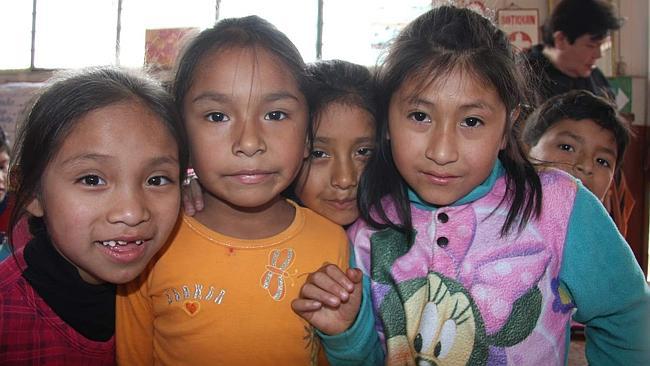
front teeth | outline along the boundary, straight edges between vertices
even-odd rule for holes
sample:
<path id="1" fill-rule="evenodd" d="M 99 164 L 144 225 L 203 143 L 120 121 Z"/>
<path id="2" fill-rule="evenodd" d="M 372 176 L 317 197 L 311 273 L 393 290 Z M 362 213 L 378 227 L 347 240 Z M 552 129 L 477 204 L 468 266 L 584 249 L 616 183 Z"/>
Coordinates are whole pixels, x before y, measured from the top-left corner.
<path id="1" fill-rule="evenodd" d="M 114 247 L 117 245 L 118 245 L 122 246 L 127 245 L 128 242 L 127 241 L 117 240 L 118 241 L 112 240 L 108 240 L 110 241 L 101 241 L 100 243 L 105 246 Z M 141 240 L 137 240 L 133 242 L 137 245 L 141 245 L 145 241 Z"/>

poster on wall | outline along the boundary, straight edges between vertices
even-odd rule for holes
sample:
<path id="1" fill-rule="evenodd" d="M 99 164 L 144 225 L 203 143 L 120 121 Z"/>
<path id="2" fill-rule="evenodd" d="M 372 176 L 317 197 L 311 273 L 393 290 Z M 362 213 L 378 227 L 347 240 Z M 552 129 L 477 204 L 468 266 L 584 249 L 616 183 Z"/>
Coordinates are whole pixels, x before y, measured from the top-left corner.
<path id="1" fill-rule="evenodd" d="M 145 64 L 149 67 L 155 70 L 169 70 L 173 67 L 174 61 L 186 38 L 193 34 L 198 33 L 199 28 L 168 28 L 166 29 L 147 29 L 145 35 Z"/>
<path id="2" fill-rule="evenodd" d="M 505 8 L 497 11 L 497 23 L 500 29 L 506 33 L 512 45 L 522 51 L 530 48 L 539 42 L 539 16 L 538 9 Z"/>

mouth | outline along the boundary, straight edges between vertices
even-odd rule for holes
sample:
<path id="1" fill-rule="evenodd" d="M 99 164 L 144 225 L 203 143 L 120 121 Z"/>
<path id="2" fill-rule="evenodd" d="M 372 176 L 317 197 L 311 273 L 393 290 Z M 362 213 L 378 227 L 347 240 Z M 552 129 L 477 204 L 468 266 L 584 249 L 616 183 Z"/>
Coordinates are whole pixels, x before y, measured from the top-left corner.
<path id="1" fill-rule="evenodd" d="M 336 199 L 326 200 L 326 202 L 338 210 L 349 210 L 355 208 L 356 208 L 356 198 L 348 198 L 346 199 Z"/>
<path id="2" fill-rule="evenodd" d="M 454 182 L 460 176 L 458 176 L 442 173 L 426 172 L 422 172 L 422 173 L 428 181 L 434 184 L 439 185 L 448 185 Z"/>
<path id="3" fill-rule="evenodd" d="M 239 171 L 229 175 L 228 176 L 243 184 L 256 184 L 263 183 L 271 177 L 273 173 L 268 171 L 256 170 L 242 170 L 244 171 Z"/>
<path id="4" fill-rule="evenodd" d="M 94 241 L 94 243 L 101 248 L 101 251 L 113 261 L 122 264 L 127 264 L 139 260 L 145 253 L 147 245 L 142 245 L 153 240 L 153 237 L 146 238 L 134 237 L 125 238 L 125 237 L 111 239 Z"/>
<path id="5" fill-rule="evenodd" d="M 103 245 L 105 247 L 128 246 L 126 245 L 133 244 L 139 246 L 143 244 L 145 240 L 138 240 L 129 241 L 123 240 L 115 240 L 97 241 L 96 243 Z"/>

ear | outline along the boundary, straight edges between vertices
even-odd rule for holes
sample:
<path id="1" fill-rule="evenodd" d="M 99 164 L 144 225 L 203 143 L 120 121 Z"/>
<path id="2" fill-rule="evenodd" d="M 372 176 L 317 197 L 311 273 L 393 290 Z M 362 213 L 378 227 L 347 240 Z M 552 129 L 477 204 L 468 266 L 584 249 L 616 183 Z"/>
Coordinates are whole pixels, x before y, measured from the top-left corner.
<path id="1" fill-rule="evenodd" d="M 39 198 L 36 197 L 32 199 L 32 200 L 26 207 L 26 211 L 32 215 L 36 217 L 43 217 L 44 215 L 44 210 Z"/>
<path id="2" fill-rule="evenodd" d="M 566 46 L 570 45 L 566 36 L 562 31 L 557 31 L 553 33 L 554 47 L 562 50 L 567 47 Z"/>

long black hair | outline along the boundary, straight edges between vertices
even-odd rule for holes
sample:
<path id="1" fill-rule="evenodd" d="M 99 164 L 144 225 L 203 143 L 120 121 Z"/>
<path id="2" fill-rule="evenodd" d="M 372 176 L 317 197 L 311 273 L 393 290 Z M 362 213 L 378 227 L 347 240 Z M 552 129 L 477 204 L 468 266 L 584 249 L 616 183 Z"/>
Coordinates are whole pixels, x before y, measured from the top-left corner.
<path id="1" fill-rule="evenodd" d="M 541 182 L 533 166 L 528 160 L 518 137 L 518 127 L 524 113 L 519 113 L 524 105 L 528 105 L 529 90 L 524 73 L 525 61 L 513 49 L 504 33 L 487 19 L 471 10 L 447 6 L 442 6 L 426 12 L 407 25 L 399 34 L 388 49 L 383 62 L 378 66 L 377 79 L 380 106 L 376 144 L 376 153 L 371 158 L 360 181 L 359 198 L 361 217 L 370 225 L 378 229 L 390 227 L 403 232 L 410 238 L 412 231 L 411 211 L 407 192 L 408 186 L 399 173 L 394 163 L 388 133 L 388 108 L 392 96 L 407 80 L 419 80 L 420 90 L 457 68 L 461 68 L 496 90 L 506 109 L 506 147 L 499 152 L 499 158 L 505 168 L 507 192 L 502 202 L 509 205 L 509 211 L 501 231 L 505 236 L 517 222 L 521 231 L 533 215 L 538 216 L 541 209 Z M 380 201 L 386 195 L 395 201 L 399 222 L 392 222 L 388 217 Z"/>

